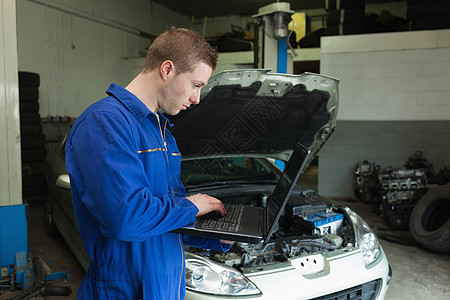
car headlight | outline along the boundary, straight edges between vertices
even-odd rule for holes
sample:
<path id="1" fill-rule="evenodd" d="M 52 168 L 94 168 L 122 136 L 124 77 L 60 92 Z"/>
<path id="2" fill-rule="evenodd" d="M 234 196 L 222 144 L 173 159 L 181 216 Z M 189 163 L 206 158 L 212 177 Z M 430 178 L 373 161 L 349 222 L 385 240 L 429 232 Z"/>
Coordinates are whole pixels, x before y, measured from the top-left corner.
<path id="1" fill-rule="evenodd" d="M 366 222 L 357 214 L 349 208 L 345 208 L 353 223 L 355 231 L 355 236 L 356 244 L 355 246 L 359 247 L 363 255 L 363 261 L 366 267 L 377 260 L 381 254 L 381 249 L 380 245 L 376 236 L 372 230 Z"/>
<path id="2" fill-rule="evenodd" d="M 186 285 L 187 289 L 199 292 L 218 295 L 234 296 L 247 295 L 255 295 L 261 293 L 259 289 L 249 280 L 242 274 L 236 270 L 203 258 L 201 257 L 186 253 Z"/>

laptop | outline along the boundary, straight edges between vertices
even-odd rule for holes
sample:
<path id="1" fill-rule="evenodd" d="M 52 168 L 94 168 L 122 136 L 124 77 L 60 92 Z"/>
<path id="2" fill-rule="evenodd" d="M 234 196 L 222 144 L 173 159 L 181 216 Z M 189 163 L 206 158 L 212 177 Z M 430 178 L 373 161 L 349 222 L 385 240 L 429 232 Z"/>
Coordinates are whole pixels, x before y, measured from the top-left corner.
<path id="1" fill-rule="evenodd" d="M 172 231 L 178 233 L 210 238 L 249 243 L 267 242 L 278 225 L 278 221 L 281 216 L 299 177 L 303 172 L 311 154 L 310 150 L 299 143 L 297 143 L 289 160 L 285 167 L 284 171 L 273 192 L 268 199 L 266 208 L 241 205 L 233 205 L 224 203 L 227 214 L 223 216 L 216 212 L 211 213 L 197 218 L 196 222 Z"/>

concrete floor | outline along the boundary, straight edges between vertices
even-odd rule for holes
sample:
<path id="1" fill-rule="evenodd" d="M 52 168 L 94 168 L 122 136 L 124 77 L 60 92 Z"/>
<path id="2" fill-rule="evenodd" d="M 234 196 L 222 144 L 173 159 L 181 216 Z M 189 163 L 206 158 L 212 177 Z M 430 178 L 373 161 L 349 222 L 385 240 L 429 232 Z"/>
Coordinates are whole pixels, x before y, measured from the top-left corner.
<path id="1" fill-rule="evenodd" d="M 385 299 L 428 299 L 439 300 L 450 299 L 450 253 L 444 254 L 436 254 L 425 250 L 418 246 L 408 231 L 396 231 L 392 230 L 387 222 L 380 216 L 375 215 L 370 204 L 365 204 L 353 199 L 348 199 L 339 201 L 351 208 L 366 220 L 378 237 L 381 244 L 387 256 L 393 272 L 392 280 Z"/>
<path id="2" fill-rule="evenodd" d="M 65 299 L 69 300 L 76 299 L 76 293 L 79 285 L 85 272 L 74 256 L 65 242 L 62 238 L 51 238 L 46 234 L 44 226 L 44 215 L 42 207 L 27 207 L 28 231 L 28 245 L 32 256 L 41 256 L 54 273 L 62 271 L 67 273 L 68 280 L 60 279 L 48 282 L 45 284 L 55 286 L 70 286 L 72 289 L 72 294 L 67 297 L 47 296 L 44 298 L 50 300 Z M 20 291 L 11 292 L 7 290 L 0 294 L 0 300 L 12 298 L 14 296 L 20 293 Z"/>
<path id="3" fill-rule="evenodd" d="M 435 254 L 422 249 L 416 244 L 408 231 L 393 231 L 382 217 L 376 215 L 372 211 L 372 205 L 362 203 L 354 199 L 340 199 L 342 203 L 348 206 L 362 216 L 373 229 L 379 238 L 380 242 L 386 253 L 393 271 L 393 276 L 385 299 L 427 299 L 439 300 L 450 299 L 450 253 L 444 254 Z M 43 207 L 29 207 L 27 212 L 29 233 L 29 246 L 33 256 L 41 256 L 53 271 L 66 271 L 70 277 L 68 281 L 56 280 L 46 284 L 53 285 L 70 285 L 73 290 L 72 296 L 64 297 L 49 296 L 45 299 L 76 299 L 76 292 L 83 275 L 84 271 L 76 260 L 68 247 L 62 239 L 52 239 L 47 236 L 44 229 L 43 214 Z M 0 299 L 7 299 L 18 293 L 5 291 L 0 295 Z M 313 168 L 308 172 L 316 178 L 317 169 Z M 306 182 L 309 187 L 314 188 L 314 182 Z"/>

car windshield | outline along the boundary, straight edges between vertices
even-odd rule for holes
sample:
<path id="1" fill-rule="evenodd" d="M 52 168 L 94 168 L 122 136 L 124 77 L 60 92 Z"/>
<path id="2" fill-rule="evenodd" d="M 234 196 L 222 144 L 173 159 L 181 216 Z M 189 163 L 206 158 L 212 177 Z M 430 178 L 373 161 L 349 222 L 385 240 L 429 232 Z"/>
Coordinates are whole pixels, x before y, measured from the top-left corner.
<path id="1" fill-rule="evenodd" d="M 220 158 L 196 159 L 183 161 L 181 165 L 181 179 L 185 185 L 189 186 L 196 185 L 202 185 L 214 183 L 253 183 L 265 181 L 276 181 L 278 178 L 274 171 L 275 169 L 268 160 L 262 158 L 252 157 L 222 157 Z"/>

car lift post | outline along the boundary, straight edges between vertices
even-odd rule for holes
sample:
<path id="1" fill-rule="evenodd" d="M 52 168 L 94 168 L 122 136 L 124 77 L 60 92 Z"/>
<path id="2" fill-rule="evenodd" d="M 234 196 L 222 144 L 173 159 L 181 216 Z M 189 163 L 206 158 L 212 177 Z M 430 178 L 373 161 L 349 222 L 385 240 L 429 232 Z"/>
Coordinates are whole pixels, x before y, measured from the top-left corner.
<path id="1" fill-rule="evenodd" d="M 293 73 L 293 60 L 291 55 L 288 55 L 288 40 L 289 32 L 288 25 L 291 20 L 291 15 L 295 12 L 290 9 L 290 3 L 284 2 L 276 2 L 260 8 L 257 14 L 252 17 L 256 19 L 255 34 L 255 57 L 254 59 L 256 68 L 274 70 L 278 73 Z M 285 163 L 276 159 L 276 165 L 283 171 Z"/>
<path id="2" fill-rule="evenodd" d="M 252 16 L 256 19 L 256 30 L 255 34 L 257 43 L 255 46 L 255 60 L 257 68 L 275 70 L 279 73 L 293 73 L 293 61 L 292 56 L 288 55 L 288 40 L 289 32 L 288 25 L 291 20 L 291 15 L 295 12 L 290 9 L 290 4 L 286 2 L 276 2 L 260 8 L 257 14 Z"/>

